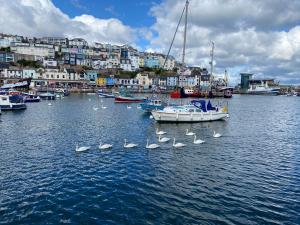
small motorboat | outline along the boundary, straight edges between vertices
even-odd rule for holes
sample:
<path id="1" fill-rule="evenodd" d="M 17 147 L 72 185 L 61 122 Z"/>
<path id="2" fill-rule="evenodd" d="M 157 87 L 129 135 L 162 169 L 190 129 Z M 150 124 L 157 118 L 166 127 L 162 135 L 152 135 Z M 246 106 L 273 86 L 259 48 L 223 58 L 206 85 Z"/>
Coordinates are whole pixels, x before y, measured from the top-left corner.
<path id="1" fill-rule="evenodd" d="M 144 102 L 140 104 L 141 109 L 146 112 L 150 112 L 154 110 L 160 110 L 165 109 L 163 108 L 167 105 L 163 103 L 160 99 L 154 98 L 152 99 L 148 99 L 144 101 Z"/>
<path id="2" fill-rule="evenodd" d="M 56 98 L 55 94 L 49 93 L 51 92 L 45 92 L 47 93 L 43 93 L 39 94 L 39 97 L 44 100 L 55 100 Z"/>
<path id="3" fill-rule="evenodd" d="M 118 95 L 120 96 L 116 96 L 115 99 L 115 103 L 136 103 L 145 101 L 145 98 L 143 97 L 135 97 L 131 95 Z"/>
<path id="4" fill-rule="evenodd" d="M 0 107 L 2 111 L 9 110 L 23 110 L 27 108 L 26 103 L 25 105 L 24 100 L 22 96 L 20 95 L 0 95 Z"/>
<path id="5" fill-rule="evenodd" d="M 101 88 L 101 90 L 98 90 L 98 93 L 99 97 L 106 98 L 113 98 L 116 96 L 112 93 L 108 93 L 104 92 Z"/>
<path id="6" fill-rule="evenodd" d="M 26 93 L 21 94 L 25 97 L 23 97 L 25 103 L 31 103 L 40 102 L 41 99 L 38 95 Z"/>

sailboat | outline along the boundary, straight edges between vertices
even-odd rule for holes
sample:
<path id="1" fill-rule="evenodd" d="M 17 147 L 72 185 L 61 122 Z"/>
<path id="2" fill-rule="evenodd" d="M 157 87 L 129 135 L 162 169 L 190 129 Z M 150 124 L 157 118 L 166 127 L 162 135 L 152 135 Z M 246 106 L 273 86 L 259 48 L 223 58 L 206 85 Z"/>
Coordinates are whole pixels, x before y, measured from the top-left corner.
<path id="1" fill-rule="evenodd" d="M 151 112 L 154 119 L 158 122 L 203 122 L 210 121 L 223 120 L 229 117 L 228 111 L 227 107 L 213 107 L 210 101 L 207 104 L 205 100 L 193 100 L 190 105 L 176 106 L 168 106 L 161 110 L 156 110 Z M 168 57 L 171 48 L 176 34 L 181 20 L 184 12 L 185 12 L 185 17 L 184 40 L 183 46 L 182 65 L 185 66 L 185 56 L 186 36 L 187 20 L 187 16 L 189 1 L 187 0 L 185 6 L 178 24 L 170 47 L 166 58 Z M 180 89 L 172 93 L 171 92 L 171 97 L 176 98 L 194 97 L 198 97 L 196 93 L 186 93 L 184 89 L 183 85 L 181 85 Z M 182 81 L 184 77 L 184 72 L 178 77 Z M 200 92 L 199 95 L 200 98 Z"/>
<path id="2" fill-rule="evenodd" d="M 175 91 L 171 92 L 170 97 L 173 98 L 186 98 L 190 97 L 194 98 L 201 97 L 201 95 L 200 91 L 195 90 L 191 89 L 185 89 L 181 83 L 181 87 L 176 89 Z M 177 32 L 179 25 L 181 22 L 182 17 L 184 12 L 185 12 L 185 17 L 184 36 L 183 48 L 182 59 L 182 67 L 186 66 L 185 65 L 185 53 L 186 43 L 187 25 L 187 21 L 188 11 L 189 1 L 187 0 L 181 16 L 171 44 L 167 57 L 168 57 L 171 48 Z M 184 72 L 184 68 L 181 68 L 179 77 L 178 78 L 178 85 L 179 83 L 179 79 L 182 83 L 185 78 Z"/>

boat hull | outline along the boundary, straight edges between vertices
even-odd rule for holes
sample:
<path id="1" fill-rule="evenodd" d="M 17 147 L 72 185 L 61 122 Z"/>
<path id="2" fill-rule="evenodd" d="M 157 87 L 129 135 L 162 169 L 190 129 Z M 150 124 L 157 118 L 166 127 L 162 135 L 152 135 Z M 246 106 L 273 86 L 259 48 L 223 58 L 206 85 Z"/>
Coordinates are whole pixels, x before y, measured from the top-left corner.
<path id="1" fill-rule="evenodd" d="M 223 120 L 229 117 L 228 113 L 218 112 L 210 112 L 192 113 L 186 112 L 176 113 L 172 113 L 157 111 L 153 111 L 152 114 L 154 119 L 159 122 L 177 122 L 175 123 L 182 122 L 194 122 L 192 123 L 199 122 L 207 122 L 212 121 Z"/>
<path id="2" fill-rule="evenodd" d="M 98 93 L 99 97 L 106 98 L 114 98 L 116 97 L 112 94 L 102 93 Z"/>
<path id="3" fill-rule="evenodd" d="M 55 100 L 55 95 L 40 95 L 39 97 L 43 100 Z"/>
<path id="4" fill-rule="evenodd" d="M 27 107 L 25 103 L 12 103 L 8 105 L 0 105 L 1 110 L 3 111 L 7 111 L 20 110 L 25 110 Z"/>
<path id="5" fill-rule="evenodd" d="M 137 98 L 129 97 L 125 97 L 117 96 L 119 97 L 115 97 L 115 102 L 118 103 L 134 103 L 143 102 L 144 100 L 145 99 Z"/>
<path id="6" fill-rule="evenodd" d="M 152 105 L 145 103 L 141 103 L 140 105 L 142 110 L 146 112 L 151 112 L 156 110 L 160 110 L 164 109 L 164 106 L 162 105 Z"/>

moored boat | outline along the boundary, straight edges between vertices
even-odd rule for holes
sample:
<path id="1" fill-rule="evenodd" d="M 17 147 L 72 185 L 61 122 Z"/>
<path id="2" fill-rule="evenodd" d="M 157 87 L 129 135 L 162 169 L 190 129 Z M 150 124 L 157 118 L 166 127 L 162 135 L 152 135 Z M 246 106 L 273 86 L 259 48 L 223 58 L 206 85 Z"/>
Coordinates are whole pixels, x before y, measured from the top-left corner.
<path id="1" fill-rule="evenodd" d="M 39 94 L 39 97 L 44 100 L 55 100 L 56 97 L 55 94 L 49 93 L 51 92 L 45 92 L 47 93 L 43 93 Z"/>
<path id="2" fill-rule="evenodd" d="M 41 98 L 39 96 L 32 94 L 23 93 L 24 97 L 22 98 L 24 98 L 24 102 L 27 103 L 31 103 L 40 102 Z"/>
<path id="3" fill-rule="evenodd" d="M 115 97 L 115 102 L 118 103 L 136 103 L 145 101 L 145 98 L 141 97 L 128 96 L 124 96 L 120 95 Z"/>
<path id="4" fill-rule="evenodd" d="M 251 84 L 249 89 L 247 91 L 248 94 L 257 95 L 279 95 L 280 91 L 280 88 L 278 87 L 269 87 L 267 82 L 265 82 L 261 81 L 261 84 L 257 85 Z"/>
<path id="5" fill-rule="evenodd" d="M 9 110 L 22 110 L 27 108 L 25 103 L 24 102 L 23 97 L 20 95 L 0 95 L 0 107 L 2 111 Z"/>
<path id="6" fill-rule="evenodd" d="M 153 111 L 151 112 L 154 119 L 159 122 L 204 122 L 222 120 L 229 117 L 228 111 L 227 107 L 217 108 L 219 107 L 212 107 L 210 100 L 206 106 L 205 100 L 193 100 L 190 105 L 180 106 L 170 106 L 166 107 L 162 110 Z"/>
<path id="7" fill-rule="evenodd" d="M 182 87 L 180 88 L 179 89 L 172 92 L 171 91 L 170 97 L 173 98 L 197 98 L 201 97 L 201 93 L 198 91 L 196 91 L 192 89 L 186 89 Z"/>
<path id="8" fill-rule="evenodd" d="M 98 90 L 98 93 L 99 97 L 108 98 L 113 98 L 116 96 L 114 94 L 110 92 L 111 93 L 107 93 L 102 90 Z"/>
<path id="9" fill-rule="evenodd" d="M 161 99 L 154 98 L 152 99 L 148 99 L 144 102 L 140 104 L 142 110 L 144 110 L 146 112 L 150 112 L 154 110 L 160 110 L 165 109 L 163 108 L 167 105 L 160 100 Z"/>

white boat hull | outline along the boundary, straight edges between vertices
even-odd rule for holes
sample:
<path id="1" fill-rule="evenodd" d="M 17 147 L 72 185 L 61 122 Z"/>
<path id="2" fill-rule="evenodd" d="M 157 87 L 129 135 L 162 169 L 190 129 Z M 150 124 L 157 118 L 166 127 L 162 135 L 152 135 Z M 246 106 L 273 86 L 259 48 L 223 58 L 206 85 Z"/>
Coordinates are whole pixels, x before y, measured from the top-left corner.
<path id="1" fill-rule="evenodd" d="M 159 122 L 204 122 L 222 120 L 229 117 L 228 113 L 209 111 L 210 112 L 192 112 L 194 113 L 185 112 L 173 113 L 158 111 L 153 111 L 152 114 L 154 119 Z"/>

